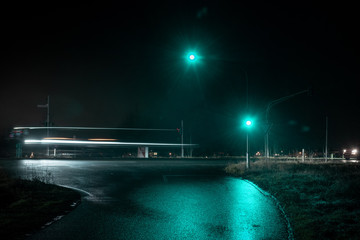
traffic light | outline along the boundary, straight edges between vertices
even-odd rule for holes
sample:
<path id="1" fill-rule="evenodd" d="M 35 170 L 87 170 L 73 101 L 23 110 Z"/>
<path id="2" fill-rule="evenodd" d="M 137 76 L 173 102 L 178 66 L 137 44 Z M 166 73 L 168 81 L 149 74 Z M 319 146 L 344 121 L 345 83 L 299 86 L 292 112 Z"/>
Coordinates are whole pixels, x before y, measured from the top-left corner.
<path id="1" fill-rule="evenodd" d="M 253 124 L 253 120 L 249 118 L 246 118 L 243 123 L 244 126 L 249 129 L 252 128 Z"/>
<path id="2" fill-rule="evenodd" d="M 251 120 L 247 120 L 245 123 L 247 127 L 251 127 L 252 123 L 252 121 Z"/>
<path id="3" fill-rule="evenodd" d="M 192 62 L 196 62 L 198 59 L 198 57 L 196 53 L 194 52 L 190 52 L 188 53 L 186 59 L 187 57 L 187 61 Z"/>
<path id="4" fill-rule="evenodd" d="M 253 130 L 253 129 L 255 126 L 255 119 L 256 118 L 247 116 L 242 118 L 241 118 L 239 123 L 239 127 L 245 130 L 249 130 L 247 131 Z"/>

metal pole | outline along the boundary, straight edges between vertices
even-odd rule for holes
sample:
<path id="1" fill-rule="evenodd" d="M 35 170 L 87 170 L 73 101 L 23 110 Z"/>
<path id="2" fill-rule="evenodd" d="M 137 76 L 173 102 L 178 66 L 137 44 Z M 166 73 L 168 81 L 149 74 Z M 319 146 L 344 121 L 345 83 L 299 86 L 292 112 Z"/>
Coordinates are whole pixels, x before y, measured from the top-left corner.
<path id="1" fill-rule="evenodd" d="M 302 162 L 305 162 L 305 151 L 306 150 L 302 149 Z"/>
<path id="2" fill-rule="evenodd" d="M 181 120 L 181 157 L 184 158 L 184 152 L 183 139 L 184 133 L 183 124 L 183 120 Z"/>
<path id="3" fill-rule="evenodd" d="M 190 156 L 188 157 L 192 158 L 193 147 L 192 146 L 192 137 L 190 134 L 190 155 L 189 153 Z"/>
<path id="4" fill-rule="evenodd" d="M 326 130 L 325 145 L 325 162 L 329 161 L 328 160 L 328 118 L 326 115 Z"/>
<path id="5" fill-rule="evenodd" d="M 246 167 L 248 170 L 249 166 L 249 148 L 248 137 L 248 133 L 247 131 L 246 138 Z"/>
<path id="6" fill-rule="evenodd" d="M 269 144 L 269 126 L 267 126 L 265 138 L 265 157 L 267 162 L 269 158 L 269 146 L 268 148 Z"/>
<path id="7" fill-rule="evenodd" d="M 248 114 L 249 102 L 249 85 L 247 71 L 243 71 L 245 72 L 246 86 L 246 111 Z M 248 131 L 247 129 L 246 140 L 246 167 L 248 170 L 250 166 L 249 165 L 249 148 L 248 135 Z"/>
<path id="8" fill-rule="evenodd" d="M 50 96 L 48 96 L 47 103 L 47 137 L 49 137 L 49 133 L 50 121 Z M 49 149 L 49 144 L 47 147 L 47 155 L 49 158 L 50 154 Z"/>

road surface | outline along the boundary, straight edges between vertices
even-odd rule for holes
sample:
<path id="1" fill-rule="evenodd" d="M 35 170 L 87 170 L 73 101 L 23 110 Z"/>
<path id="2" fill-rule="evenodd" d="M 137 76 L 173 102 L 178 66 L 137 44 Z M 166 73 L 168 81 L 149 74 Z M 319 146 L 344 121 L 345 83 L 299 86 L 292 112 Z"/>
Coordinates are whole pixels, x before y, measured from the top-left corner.
<path id="1" fill-rule="evenodd" d="M 276 205 L 273 199 L 263 194 L 257 187 L 243 180 L 225 176 L 223 169 L 227 162 L 220 160 L 157 160 L 112 161 L 58 160 L 10 160 L 0 162 L 0 165 L 9 170 L 12 174 L 27 178 L 35 176 L 52 176 L 46 179 L 53 181 L 57 184 L 77 189 L 83 193 L 82 203 L 72 212 L 35 234 L 28 237 L 29 240 L 48 239 L 60 240 L 77 239 L 189 239 L 288 239 L 292 237 L 284 217 Z"/>

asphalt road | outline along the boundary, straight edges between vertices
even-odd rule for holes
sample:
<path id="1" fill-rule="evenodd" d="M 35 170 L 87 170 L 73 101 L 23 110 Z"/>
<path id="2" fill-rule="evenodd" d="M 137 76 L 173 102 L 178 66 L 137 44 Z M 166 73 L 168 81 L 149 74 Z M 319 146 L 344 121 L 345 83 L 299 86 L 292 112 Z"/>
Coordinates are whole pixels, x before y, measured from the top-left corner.
<path id="1" fill-rule="evenodd" d="M 28 238 L 32 240 L 45 239 L 130 239 L 229 239 L 287 239 L 291 238 L 285 219 L 277 207 L 273 199 L 269 197 L 252 184 L 242 180 L 226 176 L 223 170 L 228 161 L 220 160 L 130 160 L 126 161 L 44 160 L 14 160 L 10 161 L 1 161 L 0 165 L 9 170 L 12 174 L 27 178 L 38 176 L 52 181 L 56 184 L 77 189 L 83 193 L 82 203 L 73 211 L 54 223 Z"/>

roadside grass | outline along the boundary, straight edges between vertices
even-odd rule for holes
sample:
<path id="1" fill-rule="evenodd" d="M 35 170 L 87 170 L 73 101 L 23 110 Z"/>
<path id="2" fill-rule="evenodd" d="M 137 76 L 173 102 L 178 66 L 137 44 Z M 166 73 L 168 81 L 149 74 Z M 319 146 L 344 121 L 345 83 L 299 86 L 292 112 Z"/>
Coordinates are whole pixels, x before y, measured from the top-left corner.
<path id="1" fill-rule="evenodd" d="M 243 178 L 253 182 L 266 191 L 270 193 L 278 199 L 289 218 L 294 232 L 295 239 L 360 239 L 360 164 L 356 163 L 313 163 L 285 162 L 273 162 L 255 161 L 248 171 L 245 167 L 245 163 L 232 164 L 226 167 L 225 171 L 230 175 Z"/>
<path id="2" fill-rule="evenodd" d="M 16 179 L 8 177 L 6 173 L 0 169 L 0 236 L 5 237 L 4 239 L 23 239 L 26 235 L 34 232 L 52 221 L 57 217 L 64 215 L 73 209 L 80 201 L 81 197 L 79 193 L 75 191 L 40 181 L 41 178 L 37 176 L 30 180 Z"/>

